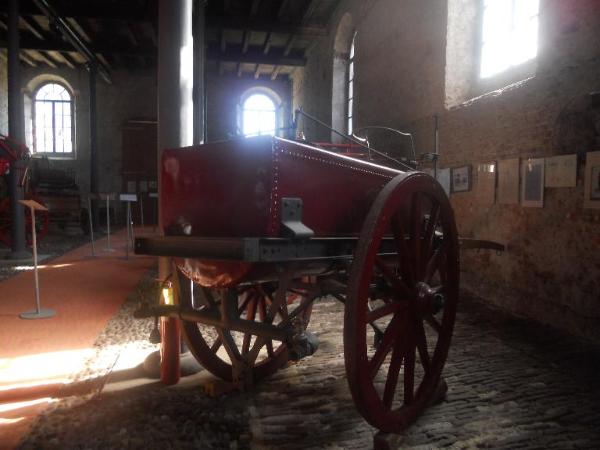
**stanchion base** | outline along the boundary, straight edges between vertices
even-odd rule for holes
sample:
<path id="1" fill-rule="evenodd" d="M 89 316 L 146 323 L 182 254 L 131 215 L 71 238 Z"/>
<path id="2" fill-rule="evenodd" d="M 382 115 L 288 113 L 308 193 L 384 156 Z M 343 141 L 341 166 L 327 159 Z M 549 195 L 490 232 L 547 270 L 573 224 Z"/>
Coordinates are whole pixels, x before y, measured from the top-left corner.
<path id="1" fill-rule="evenodd" d="M 27 320 L 36 319 L 41 319 L 53 317 L 57 314 L 56 313 L 55 311 L 51 309 L 40 309 L 39 312 L 36 310 L 28 311 L 20 314 L 19 317 L 23 319 L 29 319 Z"/>

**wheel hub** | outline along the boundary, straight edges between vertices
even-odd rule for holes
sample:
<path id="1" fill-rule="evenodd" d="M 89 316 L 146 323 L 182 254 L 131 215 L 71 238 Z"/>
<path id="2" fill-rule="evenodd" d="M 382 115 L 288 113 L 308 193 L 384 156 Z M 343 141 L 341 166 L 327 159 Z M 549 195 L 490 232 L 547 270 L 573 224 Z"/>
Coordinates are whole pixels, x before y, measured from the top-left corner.
<path id="1" fill-rule="evenodd" d="M 433 288 L 423 281 L 416 284 L 416 303 L 417 309 L 422 315 L 431 314 L 435 314 L 443 308 L 445 300 L 444 294 L 437 288 Z"/>

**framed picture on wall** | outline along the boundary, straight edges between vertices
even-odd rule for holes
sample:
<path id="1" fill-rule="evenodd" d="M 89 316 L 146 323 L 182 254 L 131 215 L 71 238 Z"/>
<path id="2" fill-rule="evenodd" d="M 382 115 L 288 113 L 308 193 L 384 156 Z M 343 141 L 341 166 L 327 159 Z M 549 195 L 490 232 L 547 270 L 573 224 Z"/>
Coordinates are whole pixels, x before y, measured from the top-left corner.
<path id="1" fill-rule="evenodd" d="M 451 192 L 456 193 L 467 192 L 471 190 L 471 166 L 467 165 L 451 169 Z"/>
<path id="2" fill-rule="evenodd" d="M 588 152 L 586 155 L 585 175 L 584 192 L 584 208 L 600 209 L 600 151 L 593 152 Z"/>
<path id="3" fill-rule="evenodd" d="M 522 161 L 522 189 L 521 202 L 523 207 L 535 207 L 542 208 L 543 206 L 544 194 L 544 176 L 545 162 L 544 158 L 540 158 L 534 159 L 530 158 Z"/>

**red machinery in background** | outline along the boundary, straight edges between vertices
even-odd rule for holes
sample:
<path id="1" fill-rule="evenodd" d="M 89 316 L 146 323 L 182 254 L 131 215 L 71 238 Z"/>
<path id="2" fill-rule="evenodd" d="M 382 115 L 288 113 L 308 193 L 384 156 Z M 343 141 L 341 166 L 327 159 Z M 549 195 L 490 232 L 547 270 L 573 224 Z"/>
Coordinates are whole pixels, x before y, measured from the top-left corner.
<path id="1" fill-rule="evenodd" d="M 19 143 L 4 135 L 0 135 L 0 241 L 9 247 L 11 244 L 11 225 L 12 221 L 11 212 L 11 206 L 6 179 L 15 161 L 21 160 L 26 162 L 25 167 L 19 178 L 19 185 L 25 189 L 24 199 L 31 199 L 43 205 L 45 203 L 31 191 L 28 181 L 29 177 L 29 169 L 30 153 L 28 148 L 24 145 Z M 48 211 L 39 211 L 36 220 L 37 239 L 40 240 L 46 236 L 49 228 L 49 215 Z M 29 209 L 24 208 L 27 244 L 32 245 L 32 226 L 31 213 Z"/>

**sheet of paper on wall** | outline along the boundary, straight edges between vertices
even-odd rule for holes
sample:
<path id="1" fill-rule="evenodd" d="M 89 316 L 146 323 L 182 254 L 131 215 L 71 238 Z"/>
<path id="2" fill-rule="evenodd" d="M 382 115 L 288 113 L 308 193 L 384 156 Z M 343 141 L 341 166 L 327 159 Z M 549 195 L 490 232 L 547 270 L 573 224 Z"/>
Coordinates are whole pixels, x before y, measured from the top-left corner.
<path id="1" fill-rule="evenodd" d="M 448 168 L 444 169 L 438 169 L 437 172 L 437 180 L 445 191 L 446 195 L 450 196 L 450 185 L 451 177 L 450 170 L 451 169 Z"/>
<path id="2" fill-rule="evenodd" d="M 585 177 L 584 190 L 584 208 L 595 209 L 600 209 L 600 151 L 596 151 L 594 152 L 588 152 L 586 155 Z"/>
<path id="3" fill-rule="evenodd" d="M 495 162 L 491 162 L 489 163 L 478 164 L 477 169 L 477 182 L 476 195 L 477 203 L 481 205 L 493 205 L 495 201 L 496 189 L 496 169 L 497 167 Z"/>
<path id="4" fill-rule="evenodd" d="M 545 167 L 545 187 L 576 187 L 577 169 L 577 154 L 571 155 L 563 155 L 546 158 Z"/>
<path id="5" fill-rule="evenodd" d="M 527 207 L 543 208 L 544 191 L 544 171 L 545 165 L 544 158 L 529 158 L 523 160 L 521 164 L 522 169 L 521 202 L 522 206 Z"/>
<path id="6" fill-rule="evenodd" d="M 510 159 L 498 161 L 497 168 L 498 185 L 497 196 L 497 200 L 499 204 L 519 204 L 519 168 L 520 158 L 513 158 L 515 159 Z"/>
<path id="7" fill-rule="evenodd" d="M 142 192 L 147 192 L 148 190 L 148 182 L 146 181 L 140 181 L 139 184 L 139 191 Z"/>
<path id="8" fill-rule="evenodd" d="M 127 193 L 135 193 L 136 191 L 136 181 L 127 181 Z"/>

